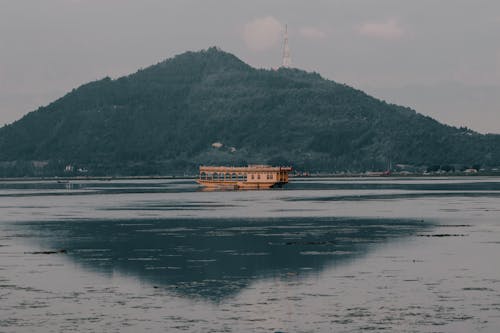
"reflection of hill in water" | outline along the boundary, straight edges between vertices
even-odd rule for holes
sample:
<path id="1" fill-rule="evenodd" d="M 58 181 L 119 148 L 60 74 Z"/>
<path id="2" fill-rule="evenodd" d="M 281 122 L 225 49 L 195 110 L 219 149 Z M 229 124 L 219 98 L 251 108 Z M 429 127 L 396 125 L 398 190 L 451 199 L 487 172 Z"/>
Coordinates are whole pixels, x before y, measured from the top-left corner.
<path id="1" fill-rule="evenodd" d="M 256 279 L 272 276 L 303 274 L 307 272 L 318 272 L 328 266 L 351 260 L 366 253 L 375 245 L 396 237 L 408 236 L 430 226 L 422 221 L 400 220 L 367 219 L 361 220 L 296 218 L 286 219 L 183 220 L 121 221 L 85 221 L 30 223 L 26 226 L 42 235 L 44 245 L 53 249 L 67 249 L 69 257 L 88 268 L 106 273 L 118 272 L 136 276 L 151 283 L 174 290 L 184 296 L 197 297 L 218 301 L 237 292 Z"/>

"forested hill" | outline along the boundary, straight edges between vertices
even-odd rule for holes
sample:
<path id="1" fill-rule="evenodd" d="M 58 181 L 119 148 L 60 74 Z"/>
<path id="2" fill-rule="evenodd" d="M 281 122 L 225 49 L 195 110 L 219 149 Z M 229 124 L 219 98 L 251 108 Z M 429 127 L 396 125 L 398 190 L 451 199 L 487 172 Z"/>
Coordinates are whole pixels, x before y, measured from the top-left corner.
<path id="1" fill-rule="evenodd" d="M 407 108 L 385 103 L 351 87 L 324 79 L 320 75 L 295 69 L 264 70 L 252 68 L 234 56 L 215 48 L 197 52 L 187 52 L 127 76 L 114 80 L 107 78 L 83 85 L 47 106 L 30 113 L 18 121 L 0 129 L 0 175 L 9 176 L 70 174 L 79 172 L 91 175 L 136 175 L 193 173 L 200 164 L 242 165 L 259 163 L 287 165 L 306 171 L 357 171 L 385 169 L 389 162 L 419 166 L 428 165 L 500 165 L 500 136 L 479 134 L 466 129 L 447 126 Z"/>

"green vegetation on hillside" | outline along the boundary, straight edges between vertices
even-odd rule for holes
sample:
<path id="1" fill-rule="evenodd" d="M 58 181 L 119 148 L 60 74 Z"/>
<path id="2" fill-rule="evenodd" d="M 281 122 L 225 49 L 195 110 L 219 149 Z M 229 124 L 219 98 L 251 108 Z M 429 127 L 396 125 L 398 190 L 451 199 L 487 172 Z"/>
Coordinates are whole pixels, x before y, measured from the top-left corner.
<path id="1" fill-rule="evenodd" d="M 348 86 L 324 79 L 317 74 L 294 69 L 265 70 L 252 68 L 234 56 L 214 48 L 198 52 L 188 52 L 116 80 L 107 78 L 81 86 L 47 106 L 30 113 L 18 121 L 0 129 L 0 176 L 85 174 L 92 175 L 134 175 L 194 173 L 200 164 L 242 165 L 259 163 L 292 165 L 297 169 L 313 172 L 384 170 L 389 162 L 421 166 L 438 165 L 471 165 L 500 166 L 500 135 L 481 135 L 467 129 L 443 125 L 408 108 L 385 103 Z M 211 146 L 217 142 L 224 144 L 218 148 Z"/>

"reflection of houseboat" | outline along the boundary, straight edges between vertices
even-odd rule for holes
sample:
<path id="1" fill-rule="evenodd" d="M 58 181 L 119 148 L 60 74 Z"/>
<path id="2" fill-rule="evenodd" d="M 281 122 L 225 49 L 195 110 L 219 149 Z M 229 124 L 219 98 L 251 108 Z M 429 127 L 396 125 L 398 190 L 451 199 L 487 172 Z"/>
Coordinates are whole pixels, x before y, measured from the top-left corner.
<path id="1" fill-rule="evenodd" d="M 212 187 L 218 187 L 233 188 L 237 189 L 244 188 L 269 188 L 282 186 L 284 184 L 288 183 L 288 173 L 293 169 L 290 167 L 275 167 L 264 165 L 251 165 L 246 167 L 234 167 L 212 166 L 200 166 L 199 175 L 197 182 L 203 186 Z"/>

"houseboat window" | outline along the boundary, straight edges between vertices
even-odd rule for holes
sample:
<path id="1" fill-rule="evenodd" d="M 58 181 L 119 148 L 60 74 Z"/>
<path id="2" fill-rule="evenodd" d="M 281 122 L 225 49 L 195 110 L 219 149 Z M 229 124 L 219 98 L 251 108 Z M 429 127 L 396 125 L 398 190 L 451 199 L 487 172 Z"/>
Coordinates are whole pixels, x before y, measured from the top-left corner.
<path id="1" fill-rule="evenodd" d="M 206 179 L 207 178 L 207 174 L 204 172 L 203 171 L 200 175 L 200 179 Z"/>
<path id="2" fill-rule="evenodd" d="M 233 173 L 231 178 L 234 180 L 237 180 L 237 174 L 235 173 Z"/>
<path id="3" fill-rule="evenodd" d="M 252 181 L 254 178 L 254 174 L 252 174 L 251 177 Z"/>
<path id="4" fill-rule="evenodd" d="M 230 173 L 226 173 L 225 175 L 225 179 L 227 180 L 231 179 L 231 177 Z"/>
<path id="5" fill-rule="evenodd" d="M 257 176 L 257 180 L 258 178 L 260 181 L 261 175 L 259 173 Z"/>

